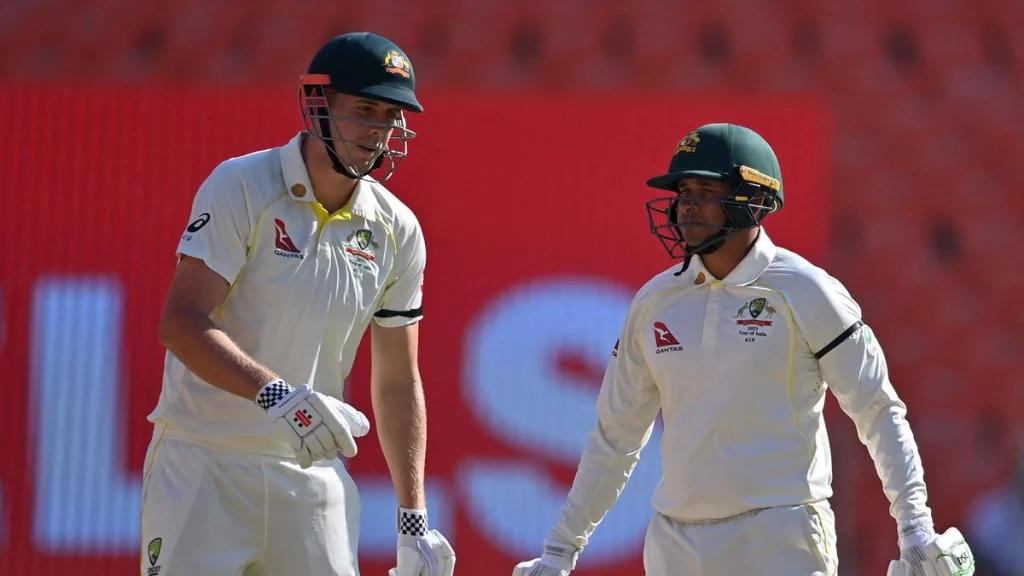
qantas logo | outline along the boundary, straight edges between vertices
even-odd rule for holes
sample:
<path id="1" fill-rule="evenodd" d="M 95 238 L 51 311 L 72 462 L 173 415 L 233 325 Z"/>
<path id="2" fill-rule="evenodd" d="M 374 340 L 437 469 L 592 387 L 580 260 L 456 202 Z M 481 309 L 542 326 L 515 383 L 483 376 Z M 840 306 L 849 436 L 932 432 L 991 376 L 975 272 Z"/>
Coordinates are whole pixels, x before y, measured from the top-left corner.
<path id="1" fill-rule="evenodd" d="M 653 326 L 656 347 L 655 354 L 672 351 L 679 351 L 683 350 L 677 339 L 663 322 L 655 322 Z"/>
<path id="2" fill-rule="evenodd" d="M 287 231 L 285 223 L 280 219 L 275 219 L 275 244 L 276 248 L 274 252 L 276 255 L 288 258 L 304 259 L 304 255 L 300 253 Z"/>

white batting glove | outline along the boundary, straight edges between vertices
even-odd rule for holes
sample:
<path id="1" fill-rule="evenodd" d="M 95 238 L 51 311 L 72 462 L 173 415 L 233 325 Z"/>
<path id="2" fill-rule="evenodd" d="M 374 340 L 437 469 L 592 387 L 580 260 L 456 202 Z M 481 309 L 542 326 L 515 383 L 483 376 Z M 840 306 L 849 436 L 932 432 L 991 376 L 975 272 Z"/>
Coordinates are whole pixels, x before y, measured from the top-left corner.
<path id="1" fill-rule="evenodd" d="M 329 396 L 313 391 L 308 385 L 304 384 L 296 388 L 279 379 L 266 384 L 259 392 L 255 401 L 274 421 L 280 435 L 294 451 L 297 460 L 302 468 L 308 468 L 316 461 L 336 458 L 338 451 L 350 458 L 357 454 L 357 447 L 354 439 L 366 435 L 370 429 L 367 417 L 350 405 Z"/>
<path id="2" fill-rule="evenodd" d="M 456 559 L 455 552 L 446 538 L 436 530 L 430 530 L 428 526 L 426 510 L 415 510 L 399 508 L 397 517 L 398 541 L 396 567 L 389 570 L 389 576 L 453 576 Z"/>
<path id="3" fill-rule="evenodd" d="M 530 561 L 520 563 L 513 569 L 513 576 L 568 576 L 575 567 L 580 552 L 574 545 L 551 539 L 547 539 L 544 545 L 544 551 L 541 557 Z"/>
<path id="4" fill-rule="evenodd" d="M 915 544 L 901 551 L 901 559 L 891 561 L 886 576 L 972 576 L 975 572 L 975 563 L 973 554 L 960 531 L 955 527 L 947 530 L 944 534 L 930 537 L 925 543 Z"/>

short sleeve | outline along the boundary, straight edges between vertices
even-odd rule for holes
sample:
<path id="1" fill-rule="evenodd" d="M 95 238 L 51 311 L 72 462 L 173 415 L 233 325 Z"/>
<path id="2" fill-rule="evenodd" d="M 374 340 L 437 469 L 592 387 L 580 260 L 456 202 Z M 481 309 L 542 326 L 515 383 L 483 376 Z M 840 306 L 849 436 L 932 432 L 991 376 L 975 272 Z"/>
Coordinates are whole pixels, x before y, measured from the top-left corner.
<path id="1" fill-rule="evenodd" d="M 423 314 L 422 301 L 422 290 L 426 260 L 426 251 L 424 237 L 418 221 L 410 215 L 411 221 L 406 227 L 395 231 L 397 248 L 396 265 L 397 272 L 394 279 L 385 289 L 380 306 L 374 315 L 375 322 L 382 327 L 399 327 L 415 323 L 422 319 Z"/>
<path id="2" fill-rule="evenodd" d="M 225 162 L 216 167 L 202 184 L 194 197 L 190 217 L 177 249 L 177 256 L 189 256 L 204 261 L 208 267 L 224 278 L 229 284 L 233 284 L 238 274 L 246 261 L 247 247 L 251 226 L 244 188 L 235 168 Z"/>

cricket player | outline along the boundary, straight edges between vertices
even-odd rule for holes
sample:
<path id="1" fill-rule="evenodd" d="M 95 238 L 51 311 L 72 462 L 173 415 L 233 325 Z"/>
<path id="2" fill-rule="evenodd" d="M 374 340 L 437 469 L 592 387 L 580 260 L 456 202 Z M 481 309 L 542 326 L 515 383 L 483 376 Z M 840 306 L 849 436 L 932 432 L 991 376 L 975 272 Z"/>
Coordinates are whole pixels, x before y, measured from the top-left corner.
<path id="1" fill-rule="evenodd" d="M 855 425 L 875 464 L 897 524 L 901 559 L 890 564 L 890 575 L 943 576 L 973 574 L 973 555 L 956 528 L 937 535 L 927 503 L 921 460 L 902 403 L 889 380 L 884 355 L 853 298 L 836 279 L 791 251 L 775 246 L 761 225 L 764 218 L 784 207 L 783 185 L 778 159 L 769 144 L 754 131 L 738 125 L 710 124 L 691 132 L 676 146 L 667 174 L 651 178 L 646 184 L 672 194 L 646 203 L 652 230 L 672 256 L 684 262 L 652 278 L 634 297 L 598 396 L 598 421 L 589 438 L 561 516 L 546 541 L 541 557 L 515 566 L 513 576 L 567 576 L 593 533 L 618 498 L 651 435 L 659 410 L 665 423 L 662 442 L 663 477 L 652 499 L 655 510 L 645 539 L 644 564 L 647 576 L 801 576 L 837 574 L 835 519 L 830 505 L 832 468 L 829 443 L 822 415 L 826 391 L 830 388 Z"/>
<path id="2" fill-rule="evenodd" d="M 405 114 L 424 111 L 416 96 L 414 70 L 406 54 L 393 42 L 372 33 L 349 33 L 331 39 L 315 55 L 301 81 L 299 100 L 305 128 L 285 145 L 226 160 L 212 170 L 195 195 L 190 219 L 176 249 L 179 260 L 167 295 L 160 326 L 160 340 L 167 349 L 161 395 L 149 419 L 155 428 L 144 466 L 141 573 L 147 576 L 358 576 L 357 552 L 360 505 L 357 489 L 339 456 L 356 457 L 357 439 L 369 433 L 367 416 L 343 401 L 343 384 L 365 331 L 370 327 L 372 404 L 379 438 L 397 494 L 397 576 L 452 576 L 455 554 L 444 536 L 429 527 L 424 492 L 426 416 L 417 358 L 418 334 L 426 251 L 422 231 L 415 215 L 382 185 L 406 154 L 413 131 L 406 127 Z"/>

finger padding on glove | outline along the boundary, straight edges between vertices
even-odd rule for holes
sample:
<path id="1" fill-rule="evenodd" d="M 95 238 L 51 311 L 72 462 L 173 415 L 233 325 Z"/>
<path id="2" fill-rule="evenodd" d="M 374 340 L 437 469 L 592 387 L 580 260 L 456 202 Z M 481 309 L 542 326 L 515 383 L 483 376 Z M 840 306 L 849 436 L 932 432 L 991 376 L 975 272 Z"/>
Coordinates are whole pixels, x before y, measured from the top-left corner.
<path id="1" fill-rule="evenodd" d="M 436 530 L 429 530 L 424 537 L 400 537 L 400 543 L 397 553 L 397 567 L 389 570 L 389 576 L 453 576 L 456 559 L 454 549 L 445 537 Z"/>
<path id="2" fill-rule="evenodd" d="M 513 571 L 513 576 L 569 576 L 570 572 L 551 566 L 543 564 L 539 557 L 530 561 L 522 562 L 517 565 Z"/>
<path id="3" fill-rule="evenodd" d="M 909 562 L 901 560 L 892 560 L 889 565 L 886 576 L 912 576 L 912 566 Z"/>
<path id="4" fill-rule="evenodd" d="M 364 415 L 349 405 L 329 397 L 315 394 L 308 398 L 314 409 L 321 413 L 328 429 L 333 437 L 334 443 L 333 451 L 339 451 L 345 456 L 351 458 L 357 454 L 358 450 L 354 437 L 366 436 L 369 429 L 369 422 Z"/>
<path id="5" fill-rule="evenodd" d="M 438 572 L 439 576 L 453 576 L 456 559 L 455 553 L 453 548 L 446 538 L 442 534 L 436 530 L 432 530 L 427 535 L 433 535 L 438 541 L 434 549 L 438 562 Z"/>
<path id="6" fill-rule="evenodd" d="M 351 405 L 343 402 L 337 402 L 337 406 L 344 416 L 348 423 L 353 437 L 359 438 L 367 435 L 370 429 L 370 424 L 366 416 L 361 412 Z"/>
<path id="7" fill-rule="evenodd" d="M 273 422 L 280 432 L 280 436 L 287 441 L 295 454 L 297 462 L 304 469 L 311 467 L 314 461 L 313 453 L 312 455 L 308 448 L 308 444 L 302 438 L 295 434 L 292 428 L 287 422 L 282 419 L 278 419 Z"/>
<path id="8" fill-rule="evenodd" d="M 926 552 L 931 560 L 936 576 L 967 576 L 975 573 L 975 561 L 971 550 L 961 532 L 957 528 L 953 527 L 937 537 L 935 541 L 926 547 Z"/>
<path id="9" fill-rule="evenodd" d="M 918 545 L 902 551 L 900 561 L 890 563 L 888 576 L 972 576 L 975 572 L 975 563 L 972 551 L 958 529 L 950 528 L 944 533 L 936 537 L 926 545 Z"/>
<path id="10" fill-rule="evenodd" d="M 301 468 L 309 468 L 315 461 L 335 459 L 339 451 L 345 456 L 351 458 L 357 454 L 356 437 L 365 436 L 369 431 L 369 422 L 366 416 L 348 404 L 314 391 L 306 384 L 294 388 L 280 381 L 269 384 L 260 393 L 256 402 L 266 410 L 292 449 Z M 268 407 L 264 402 L 275 402 Z"/>

